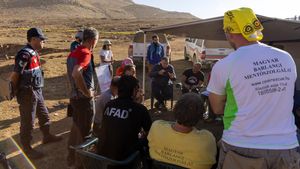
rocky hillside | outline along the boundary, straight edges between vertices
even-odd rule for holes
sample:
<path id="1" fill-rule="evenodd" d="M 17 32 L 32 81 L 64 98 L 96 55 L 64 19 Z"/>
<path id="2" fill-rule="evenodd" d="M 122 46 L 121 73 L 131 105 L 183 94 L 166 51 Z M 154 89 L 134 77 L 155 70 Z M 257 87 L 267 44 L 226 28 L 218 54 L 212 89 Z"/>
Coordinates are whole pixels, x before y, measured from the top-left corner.
<path id="1" fill-rule="evenodd" d="M 188 19 L 192 19 L 197 18 L 192 15 L 188 13 L 172 12 L 159 9 L 143 5 L 136 4 L 130 0 L 0 0 L 0 13 L 2 18 L 28 19 L 29 18 L 33 19 L 48 18 L 92 18 L 115 19 L 145 19 L 149 18 L 153 19 L 157 18 Z"/>

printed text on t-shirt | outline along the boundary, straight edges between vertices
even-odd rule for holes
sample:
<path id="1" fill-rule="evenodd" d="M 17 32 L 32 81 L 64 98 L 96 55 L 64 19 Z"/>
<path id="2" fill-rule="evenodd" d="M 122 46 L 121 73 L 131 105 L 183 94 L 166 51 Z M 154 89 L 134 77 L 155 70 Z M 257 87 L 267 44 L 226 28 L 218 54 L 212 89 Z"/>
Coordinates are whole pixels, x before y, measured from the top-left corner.
<path id="1" fill-rule="evenodd" d="M 286 73 L 290 73 L 292 68 L 286 67 L 285 68 L 278 58 L 273 58 L 271 59 L 266 59 L 252 62 L 253 68 L 253 72 L 244 76 L 245 80 L 251 80 L 255 82 L 251 82 L 251 86 L 253 86 L 255 91 L 261 96 L 266 94 L 278 92 L 282 92 L 286 91 L 286 90 L 288 83 L 286 82 L 290 80 Z M 269 78 L 262 80 L 255 80 L 259 77 L 271 77 L 269 76 L 273 74 L 277 74 L 279 73 L 283 73 L 282 76 L 279 76 L 275 78 Z"/>
<path id="2" fill-rule="evenodd" d="M 106 116 L 114 117 L 122 119 L 127 119 L 129 114 L 129 111 L 131 110 L 125 110 L 117 108 L 111 107 L 107 107 L 104 113 L 105 117 Z"/>

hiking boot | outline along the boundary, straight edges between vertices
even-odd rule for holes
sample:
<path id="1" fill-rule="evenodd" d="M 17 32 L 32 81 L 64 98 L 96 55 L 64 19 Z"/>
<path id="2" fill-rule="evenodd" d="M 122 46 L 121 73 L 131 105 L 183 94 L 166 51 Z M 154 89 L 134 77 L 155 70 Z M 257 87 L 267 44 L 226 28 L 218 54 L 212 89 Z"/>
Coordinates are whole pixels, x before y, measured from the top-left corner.
<path id="1" fill-rule="evenodd" d="M 60 136 L 58 136 L 50 134 L 46 136 L 44 136 L 42 143 L 45 144 L 51 143 L 58 142 L 62 140 L 62 137 Z"/>
<path id="2" fill-rule="evenodd" d="M 44 153 L 40 152 L 36 150 L 32 149 L 32 147 L 26 147 L 28 148 L 24 148 L 23 150 L 27 157 L 31 159 L 40 159 L 44 157 L 45 156 Z"/>

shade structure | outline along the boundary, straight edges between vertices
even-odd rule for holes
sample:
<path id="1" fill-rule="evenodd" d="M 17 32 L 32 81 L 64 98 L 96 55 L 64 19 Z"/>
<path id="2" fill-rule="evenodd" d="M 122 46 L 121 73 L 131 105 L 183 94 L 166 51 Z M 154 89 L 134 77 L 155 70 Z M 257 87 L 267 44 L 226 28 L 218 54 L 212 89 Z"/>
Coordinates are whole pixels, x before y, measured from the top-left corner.
<path id="1" fill-rule="evenodd" d="M 145 32 L 149 32 L 162 33 L 180 36 L 211 40 L 226 40 L 223 30 L 223 17 L 212 18 L 173 25 L 164 26 L 147 29 L 141 29 Z M 281 19 L 257 15 L 258 18 L 261 22 L 264 28 L 263 33 L 264 35 L 263 42 L 300 42 L 300 22 L 291 20 Z"/>

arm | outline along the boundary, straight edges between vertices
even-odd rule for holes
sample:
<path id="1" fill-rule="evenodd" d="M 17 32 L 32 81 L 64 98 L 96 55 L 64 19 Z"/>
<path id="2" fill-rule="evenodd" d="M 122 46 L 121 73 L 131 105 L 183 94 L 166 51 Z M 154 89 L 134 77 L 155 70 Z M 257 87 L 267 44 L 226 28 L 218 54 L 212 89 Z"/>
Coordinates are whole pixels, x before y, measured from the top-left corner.
<path id="1" fill-rule="evenodd" d="M 197 87 L 203 86 L 202 85 L 204 82 L 204 75 L 201 71 L 201 76 L 199 77 L 199 81 L 197 85 Z"/>
<path id="2" fill-rule="evenodd" d="M 207 87 L 207 91 L 209 91 L 209 98 L 210 104 L 215 114 L 224 114 L 224 110 L 226 102 L 226 85 L 228 77 L 229 76 L 225 76 L 227 70 L 225 68 L 225 71 L 223 65 L 220 65 L 220 62 L 215 65 L 212 70 L 211 79 Z"/>
<path id="3" fill-rule="evenodd" d="M 174 68 L 171 64 L 170 66 L 170 72 L 168 72 L 169 78 L 173 81 L 175 81 L 176 80 L 176 76 Z"/>
<path id="4" fill-rule="evenodd" d="M 186 69 L 182 74 L 181 82 L 183 87 L 187 88 L 188 89 L 192 88 L 191 87 L 191 86 L 186 83 L 187 78 L 189 77 L 189 72 L 188 74 L 189 70 L 190 69 Z"/>
<path id="5" fill-rule="evenodd" d="M 161 46 L 162 50 L 161 57 L 164 57 L 165 52 L 164 54 L 164 48 L 162 44 Z"/>
<path id="6" fill-rule="evenodd" d="M 147 54 L 146 59 L 149 63 L 150 60 L 150 56 L 151 54 L 150 53 L 150 49 L 151 45 L 149 45 L 147 50 Z"/>
<path id="7" fill-rule="evenodd" d="M 115 62 L 114 61 L 113 56 L 114 58 L 112 51 L 111 52 L 111 63 Z"/>
<path id="8" fill-rule="evenodd" d="M 154 77 L 160 76 L 159 75 L 159 71 L 161 70 L 159 70 L 157 65 L 153 66 L 153 67 L 149 75 L 149 76 L 153 78 Z"/>
<path id="9" fill-rule="evenodd" d="M 12 87 L 12 94 L 14 97 L 17 93 L 19 88 L 20 76 L 24 71 L 26 67 L 30 61 L 30 54 L 22 52 L 18 54 L 15 59 L 14 71 L 13 72 L 10 76 L 10 80 Z"/>
<path id="10" fill-rule="evenodd" d="M 11 75 L 10 77 L 10 81 L 12 86 L 12 97 L 16 95 L 19 87 L 18 83 L 19 85 L 19 80 L 20 74 L 14 71 Z"/>
<path id="11" fill-rule="evenodd" d="M 108 61 L 109 60 L 106 60 L 105 56 L 100 55 L 101 61 L 103 63 L 112 63 L 112 60 Z"/>
<path id="12" fill-rule="evenodd" d="M 209 97 L 210 104 L 212 108 L 214 113 L 217 114 L 224 114 L 224 110 L 226 101 L 226 95 L 220 95 L 213 93 L 211 93 L 210 92 Z"/>
<path id="13" fill-rule="evenodd" d="M 134 101 L 137 103 L 142 103 L 143 101 L 143 99 L 144 93 L 142 89 L 138 89 L 138 90 L 134 98 Z"/>
<path id="14" fill-rule="evenodd" d="M 183 86 L 184 87 L 188 89 L 190 89 L 190 84 L 189 86 L 186 82 L 187 77 L 183 74 L 181 80 L 181 82 Z"/>
<path id="15" fill-rule="evenodd" d="M 203 82 L 202 80 L 199 80 L 199 84 L 198 82 L 197 87 L 198 87 L 202 86 Z"/>
<path id="16" fill-rule="evenodd" d="M 140 111 L 143 112 L 142 123 L 142 127 L 145 133 L 148 134 L 149 131 L 152 123 L 152 121 L 148 111 L 146 107 L 143 106 L 143 110 Z"/>
<path id="17" fill-rule="evenodd" d="M 94 55 L 92 53 L 91 58 L 91 63 L 93 70 L 94 72 L 95 70 L 95 64 L 94 59 Z"/>
<path id="18" fill-rule="evenodd" d="M 88 89 L 84 81 L 84 79 L 81 72 L 82 68 L 81 66 L 77 65 L 75 65 L 72 72 L 72 76 L 74 79 L 75 83 L 78 88 L 85 96 L 89 98 L 93 97 L 93 93 Z"/>

